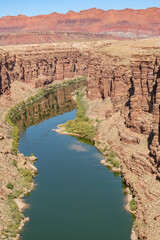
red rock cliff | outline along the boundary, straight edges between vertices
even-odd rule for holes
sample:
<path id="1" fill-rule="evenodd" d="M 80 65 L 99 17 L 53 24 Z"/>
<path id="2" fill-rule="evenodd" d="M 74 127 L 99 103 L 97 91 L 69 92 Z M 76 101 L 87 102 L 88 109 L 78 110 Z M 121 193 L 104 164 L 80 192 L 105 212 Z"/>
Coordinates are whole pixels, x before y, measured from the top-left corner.
<path id="1" fill-rule="evenodd" d="M 123 65 L 118 57 L 111 56 L 104 53 L 98 55 L 92 56 L 89 62 L 88 68 L 87 91 L 88 97 L 92 100 L 99 98 L 105 99 L 110 98 L 116 111 L 120 110 L 121 115 L 125 117 L 125 123 L 128 128 L 135 132 L 144 134 L 148 136 L 148 145 L 151 151 L 150 154 L 155 160 L 151 161 L 154 167 L 149 170 L 156 172 L 158 178 L 160 179 L 160 150 L 159 146 L 160 134 L 160 60 L 159 56 L 147 55 L 137 55 L 133 56 L 129 65 Z M 106 118 L 108 113 L 106 111 Z"/>
<path id="2" fill-rule="evenodd" d="M 158 48 L 148 48 L 149 52 L 130 55 L 126 55 L 125 62 L 123 58 L 126 53 L 123 47 L 121 56 L 116 49 L 120 49 L 120 45 L 112 48 L 113 53 L 115 48 L 117 54 L 113 54 L 108 50 L 95 52 L 90 55 L 88 66 L 87 91 L 87 95 L 94 107 L 92 107 L 93 114 L 88 115 L 99 117 L 102 111 L 105 112 L 98 134 L 98 141 L 105 146 L 112 146 L 114 150 L 122 161 L 122 172 L 128 186 L 132 188 L 137 205 L 136 216 L 136 222 L 138 226 L 136 232 L 138 239 L 159 239 L 159 220 L 160 212 L 159 208 L 160 200 L 160 193 L 159 189 L 160 177 L 160 149 L 159 145 L 160 137 L 160 56 Z M 102 106 L 99 111 L 100 105 Z M 97 109 L 97 103 L 99 104 Z M 127 45 L 127 50 L 129 49 Z"/>
<path id="3" fill-rule="evenodd" d="M 62 80 L 66 78 L 72 78 L 85 75 L 87 70 L 87 59 L 85 54 L 83 54 L 77 50 L 73 49 L 61 49 L 57 50 L 53 47 L 45 47 L 39 48 L 32 48 L 32 47 L 27 50 L 17 51 L 12 50 L 10 51 L 5 51 L 1 53 L 0 58 L 0 94 L 9 94 L 10 90 L 10 86 L 13 81 L 21 81 L 26 83 L 31 84 L 35 87 L 41 87 L 48 84 L 53 82 L 55 80 Z"/>

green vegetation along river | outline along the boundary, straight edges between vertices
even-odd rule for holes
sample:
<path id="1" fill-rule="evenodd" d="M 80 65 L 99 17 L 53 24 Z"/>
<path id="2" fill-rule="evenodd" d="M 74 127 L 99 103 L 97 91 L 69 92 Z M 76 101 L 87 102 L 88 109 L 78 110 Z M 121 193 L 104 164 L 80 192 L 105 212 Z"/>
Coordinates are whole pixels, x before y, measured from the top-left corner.
<path id="1" fill-rule="evenodd" d="M 21 234 L 22 240 L 73 240 L 129 240 L 133 222 L 132 217 L 124 208 L 125 199 L 120 176 L 117 177 L 104 166 L 99 163 L 103 156 L 90 142 L 66 135 L 60 135 L 51 129 L 55 129 L 58 125 L 75 118 L 76 110 L 72 110 L 75 106 L 72 101 L 67 100 L 72 106 L 67 105 L 70 112 L 62 114 L 61 107 L 59 104 L 57 113 L 62 115 L 49 114 L 50 119 L 44 120 L 45 117 L 41 119 L 42 122 L 38 124 L 36 116 L 36 126 L 33 119 L 29 124 L 29 120 L 34 117 L 33 110 L 38 117 L 37 110 L 42 117 L 42 105 L 47 111 L 47 103 L 48 99 L 57 99 L 54 94 L 43 99 L 38 108 L 36 106 L 31 108 L 19 117 L 19 127 L 21 126 L 22 131 L 19 144 L 19 151 L 29 156 L 33 153 L 37 156 L 38 160 L 35 165 L 38 169 L 38 174 L 35 178 L 36 187 L 29 196 L 25 197 L 25 201 L 30 206 L 24 211 L 25 216 L 30 216 L 30 221 L 25 226 Z M 28 123 L 25 129 L 22 119 Z"/>

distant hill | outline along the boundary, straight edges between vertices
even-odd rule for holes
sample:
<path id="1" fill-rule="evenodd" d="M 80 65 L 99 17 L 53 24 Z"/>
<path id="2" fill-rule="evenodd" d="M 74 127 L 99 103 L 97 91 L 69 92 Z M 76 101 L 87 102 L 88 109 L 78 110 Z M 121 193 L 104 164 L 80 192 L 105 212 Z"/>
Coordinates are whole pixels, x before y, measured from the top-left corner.
<path id="1" fill-rule="evenodd" d="M 129 39 L 136 38 L 144 38 L 149 37 L 160 36 L 160 8 L 151 8 L 140 10 L 127 9 L 121 10 L 110 10 L 106 11 L 99 9 L 93 8 L 88 10 L 84 10 L 79 12 L 70 11 L 66 14 L 60 14 L 55 12 L 47 15 L 41 15 L 30 17 L 24 15 L 12 16 L 8 16 L 0 18 L 0 34 L 3 35 L 17 33 L 19 34 L 22 33 L 35 32 L 43 35 L 42 41 L 47 42 L 50 34 L 47 34 L 48 36 L 44 38 L 44 32 L 67 32 L 90 33 L 90 37 L 97 33 L 99 37 L 106 35 L 118 38 L 125 38 Z M 6 39 L 10 37 L 8 35 L 4 38 Z M 32 34 L 26 35 L 31 37 Z M 52 35 L 52 41 L 54 38 Z M 79 39 L 79 33 L 78 36 Z"/>

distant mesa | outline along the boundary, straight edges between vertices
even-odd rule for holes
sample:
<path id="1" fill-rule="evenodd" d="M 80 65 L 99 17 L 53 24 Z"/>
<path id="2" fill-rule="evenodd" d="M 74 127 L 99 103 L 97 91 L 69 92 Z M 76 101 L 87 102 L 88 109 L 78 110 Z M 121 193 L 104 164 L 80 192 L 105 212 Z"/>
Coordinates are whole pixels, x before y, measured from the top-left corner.
<path id="1" fill-rule="evenodd" d="M 69 10 L 67 14 L 74 14 L 75 12 L 71 10 L 70 11 Z"/>
<path id="2" fill-rule="evenodd" d="M 14 33 L 19 34 L 17 38 L 24 33 L 29 33 L 34 32 L 38 33 L 46 33 L 45 39 L 43 34 L 42 42 L 52 42 L 53 40 L 58 41 L 53 35 L 51 40 L 47 32 L 62 32 L 83 33 L 85 36 L 85 33 L 91 33 L 90 37 L 94 37 L 94 34 L 100 34 L 102 35 L 97 37 L 105 37 L 123 39 L 144 38 L 160 36 L 160 8 L 152 8 L 137 10 L 127 8 L 123 10 L 110 10 L 106 11 L 101 9 L 92 8 L 87 10 L 83 10 L 79 12 L 75 12 L 71 10 L 66 14 L 56 13 L 56 12 L 46 15 L 41 15 L 30 17 L 24 15 L 12 16 L 8 16 L 0 18 L 0 45 L 9 44 L 11 43 L 16 44 L 17 39 L 8 40 L 9 38 L 8 34 Z M 34 36 L 32 41 L 31 34 L 29 34 L 27 38 L 28 43 L 35 43 Z M 25 40 L 21 37 L 20 43 L 25 43 Z M 59 37 L 59 41 L 64 38 Z M 76 39 L 76 33 L 74 39 Z"/>

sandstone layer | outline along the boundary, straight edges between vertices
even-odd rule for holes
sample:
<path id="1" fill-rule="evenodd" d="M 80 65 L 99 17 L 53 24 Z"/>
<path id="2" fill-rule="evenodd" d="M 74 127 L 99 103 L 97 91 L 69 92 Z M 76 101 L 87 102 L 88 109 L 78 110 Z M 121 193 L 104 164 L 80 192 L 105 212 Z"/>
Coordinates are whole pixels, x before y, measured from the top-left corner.
<path id="1" fill-rule="evenodd" d="M 82 76 L 86 74 L 86 60 L 87 62 L 86 56 L 77 50 L 73 48 L 68 49 L 56 48 L 52 45 L 49 47 L 44 45 L 43 47 L 39 46 L 35 47 L 33 46 L 30 48 L 21 47 L 17 50 L 16 48 L 11 51 L 12 47 L 1 51 L 0 62 L 0 94 L 9 94 L 10 90 L 11 83 L 15 81 L 25 82 L 35 87 L 42 87 L 48 84 L 53 82 L 55 80 L 60 80 L 68 78 L 74 78 L 78 76 Z"/>
<path id="2" fill-rule="evenodd" d="M 2 123 L 0 129 L 3 133 L 1 139 L 1 143 L 6 142 L 11 140 L 7 134 L 8 128 L 4 122 L 4 114 L 9 106 L 22 99 L 36 91 L 35 88 L 45 86 L 58 80 L 84 75 L 87 74 L 87 94 L 89 106 L 87 114 L 90 118 L 99 119 L 100 121 L 96 137 L 103 146 L 111 146 L 121 160 L 121 170 L 127 184 L 132 190 L 137 205 L 136 216 L 135 232 L 138 239 L 159 240 L 160 232 L 160 152 L 159 144 L 160 127 L 160 113 L 159 109 L 160 103 L 159 87 L 160 81 L 160 42 L 158 37 L 154 39 L 129 41 L 101 41 L 67 42 L 69 43 L 23 46 L 13 46 L 1 48 L 0 65 L 0 91 L 1 121 Z M 2 198 L 0 203 L 5 207 L 4 200 L 7 196 L 8 192 L 6 188 L 6 179 L 7 174 L 2 174 L 1 187 Z M 6 157 L 9 161 L 13 161 L 9 148 L 5 151 L 0 144 L 2 161 L 0 163 L 4 169 Z M 18 97 L 14 94 L 18 90 Z"/>
<path id="3" fill-rule="evenodd" d="M 114 36 L 110 34 L 89 33 L 87 32 L 71 32 L 55 31 L 43 32 L 39 31 L 35 31 L 33 32 L 24 32 L 8 33 L 4 33 L 0 34 L 0 44 L 1 46 L 10 45 L 32 44 L 39 44 L 57 42 L 63 42 L 67 40 L 68 41 L 78 40 L 93 39 L 101 39 L 105 38 L 110 39 L 115 39 L 119 40 L 124 38 L 122 37 Z"/>

